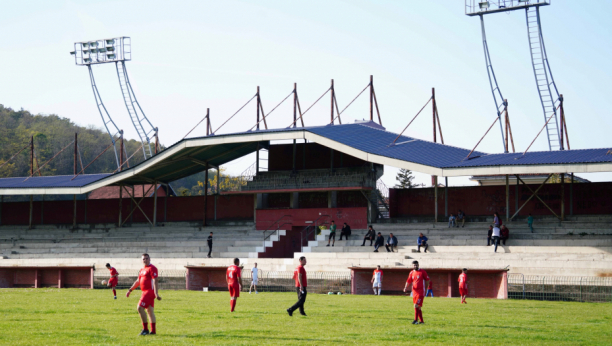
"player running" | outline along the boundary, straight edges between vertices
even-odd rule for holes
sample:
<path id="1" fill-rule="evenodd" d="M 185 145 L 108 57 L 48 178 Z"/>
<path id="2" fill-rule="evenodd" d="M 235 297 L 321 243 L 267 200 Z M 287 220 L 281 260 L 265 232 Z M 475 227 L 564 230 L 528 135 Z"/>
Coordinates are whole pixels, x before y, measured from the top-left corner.
<path id="1" fill-rule="evenodd" d="M 383 272 L 380 265 L 378 265 L 376 270 L 374 270 L 373 275 L 371 281 L 373 285 L 373 290 L 375 295 L 379 295 L 381 294 L 382 284 Z"/>
<path id="2" fill-rule="evenodd" d="M 117 299 L 115 286 L 116 287 L 118 283 L 118 276 L 119 274 L 115 268 L 113 267 L 108 263 L 107 262 L 106 267 L 110 272 L 110 279 L 108 280 L 107 287 L 111 287 L 113 292 L 114 298 L 115 299 Z"/>
<path id="3" fill-rule="evenodd" d="M 413 271 L 411 271 L 409 275 L 404 288 L 404 292 L 406 293 L 409 284 L 412 284 L 412 294 L 415 311 L 415 318 L 412 324 L 423 324 L 424 322 L 421 308 L 423 303 L 423 300 L 425 296 L 425 288 L 429 282 L 430 279 L 425 271 L 419 268 L 419 264 L 416 260 L 412 262 L 413 264 Z"/>
<path id="4" fill-rule="evenodd" d="M 141 318 L 143 329 L 140 334 L 142 336 L 149 334 L 154 335 L 156 334 L 156 319 L 154 311 L 154 303 L 155 299 L 160 300 L 162 299 L 158 292 L 158 271 L 156 267 L 150 264 L 150 256 L 146 253 L 142 255 L 143 268 L 139 272 L 138 278 L 127 292 L 126 297 L 129 297 L 132 291 L 139 286 L 142 292 L 141 297 L 139 301 L 137 310 Z M 147 312 L 151 322 L 151 331 L 147 326 Z"/>
<path id="5" fill-rule="evenodd" d="M 252 281 L 251 285 L 249 289 L 249 293 L 250 295 L 253 288 L 255 289 L 255 294 L 258 294 L 257 290 L 258 278 L 258 272 L 257 263 L 254 263 L 254 267 L 251 270 L 252 277 Z"/>
<path id="6" fill-rule="evenodd" d="M 240 264 L 238 257 L 233 260 L 234 265 L 229 266 L 226 272 L 226 281 L 228 285 L 230 296 L 230 302 L 231 312 L 234 312 L 236 304 L 237 299 L 240 295 L 240 292 L 242 288 L 241 268 L 237 266 Z"/>
<path id="7" fill-rule="evenodd" d="M 461 304 L 468 304 L 465 300 L 467 296 L 468 292 L 467 275 L 467 268 L 464 268 L 459 276 L 458 280 L 459 284 L 459 290 L 461 298 Z"/>

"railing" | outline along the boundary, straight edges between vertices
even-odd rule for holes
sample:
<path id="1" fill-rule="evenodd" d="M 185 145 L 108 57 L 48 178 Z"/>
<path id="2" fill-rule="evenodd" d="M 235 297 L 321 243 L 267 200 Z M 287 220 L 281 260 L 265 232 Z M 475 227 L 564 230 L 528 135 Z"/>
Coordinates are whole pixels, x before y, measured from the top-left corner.
<path id="1" fill-rule="evenodd" d="M 265 250 L 266 244 L 265 244 L 268 239 L 280 228 L 280 226 L 287 224 L 291 224 L 289 223 L 283 223 L 282 225 L 278 223 L 284 218 L 287 217 L 291 216 L 289 215 L 283 215 L 283 216 L 274 222 L 265 230 L 263 232 L 264 239 L 263 242 L 264 252 Z M 277 229 L 275 230 L 267 236 L 266 237 L 266 232 L 270 230 L 276 223 Z"/>
<path id="2" fill-rule="evenodd" d="M 329 218 L 331 216 L 327 215 L 320 215 L 314 222 L 312 225 L 309 225 L 304 228 L 301 232 L 301 243 L 300 241 L 301 248 L 301 252 L 303 252 L 304 245 L 304 241 L 308 242 L 310 234 L 314 233 L 315 235 L 315 239 L 320 226 L 318 222 L 320 219 L 325 217 Z M 313 227 L 313 231 L 308 231 L 309 227 Z M 306 234 L 304 236 L 304 230 Z"/>
<path id="3" fill-rule="evenodd" d="M 555 301 L 603 302 L 612 302 L 612 277 L 557 277 L 535 276 L 525 276 L 522 274 L 508 274 L 508 299 L 525 299 Z"/>
<path id="4" fill-rule="evenodd" d="M 240 177 L 241 181 L 247 182 L 245 186 L 241 186 L 241 191 L 280 189 L 326 188 L 343 187 L 365 187 L 376 188 L 376 172 L 364 168 L 356 170 L 354 169 L 339 169 L 333 172 L 326 170 L 314 170 L 294 172 L 286 171 L 270 172 L 266 172 L 250 177 Z"/>

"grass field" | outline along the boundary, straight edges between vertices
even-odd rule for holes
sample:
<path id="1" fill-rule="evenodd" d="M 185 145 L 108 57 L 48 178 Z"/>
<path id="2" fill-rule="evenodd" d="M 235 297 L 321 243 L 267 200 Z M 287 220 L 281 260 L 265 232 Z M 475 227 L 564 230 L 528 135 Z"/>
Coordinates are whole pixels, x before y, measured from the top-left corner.
<path id="1" fill-rule="evenodd" d="M 459 299 L 427 298 L 423 310 L 426 325 L 411 325 L 414 316 L 410 297 L 391 296 L 309 295 L 306 305 L 307 318 L 296 313 L 290 318 L 284 310 L 296 301 L 296 295 L 289 293 L 242 294 L 235 313 L 229 313 L 229 297 L 227 292 L 161 291 L 164 300 L 156 302 L 158 335 L 139 337 L 141 325 L 135 309 L 139 296 L 138 290 L 131 298 L 125 298 L 125 291 L 119 291 L 120 296 L 114 301 L 109 290 L 49 289 L 1 289 L 0 294 L 0 345 L 188 345 L 197 344 L 222 345 L 301 344 L 305 345 L 346 344 L 432 344 L 501 345 L 516 344 L 533 345 L 612 345 L 612 305 L 604 303 L 583 303 L 469 299 L 467 305 L 459 305 Z"/>

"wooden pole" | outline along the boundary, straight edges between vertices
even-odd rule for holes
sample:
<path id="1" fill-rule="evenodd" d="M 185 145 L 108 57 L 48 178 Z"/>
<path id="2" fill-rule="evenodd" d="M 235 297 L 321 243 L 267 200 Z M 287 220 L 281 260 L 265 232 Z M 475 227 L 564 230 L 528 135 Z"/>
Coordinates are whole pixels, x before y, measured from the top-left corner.
<path id="1" fill-rule="evenodd" d="M 505 191 L 506 203 L 506 222 L 508 222 L 510 217 L 509 202 L 509 175 L 506 175 L 505 177 L 506 187 Z M 507 146 L 507 141 L 506 144 Z"/>
<path id="2" fill-rule="evenodd" d="M 334 102 L 335 94 L 334 85 L 334 81 L 332 78 L 331 83 L 331 112 L 330 119 L 331 119 L 330 123 L 333 124 L 334 124 Z"/>
<path id="3" fill-rule="evenodd" d="M 560 174 L 561 180 L 561 221 L 564 221 L 565 219 L 565 200 L 564 196 L 565 190 L 565 184 L 564 182 L 565 178 L 565 174 L 563 173 Z"/>
<path id="4" fill-rule="evenodd" d="M 156 227 L 157 213 L 157 206 L 158 186 L 157 182 L 154 182 L 154 198 L 153 223 L 153 227 Z"/>
<path id="5" fill-rule="evenodd" d="M 438 222 L 438 191 L 437 176 L 433 176 L 434 182 L 434 202 L 435 206 L 434 210 L 435 220 L 434 222 Z"/>
<path id="6" fill-rule="evenodd" d="M 120 185 L 119 202 L 119 214 L 118 227 L 121 227 L 122 217 L 122 199 L 123 185 Z"/>

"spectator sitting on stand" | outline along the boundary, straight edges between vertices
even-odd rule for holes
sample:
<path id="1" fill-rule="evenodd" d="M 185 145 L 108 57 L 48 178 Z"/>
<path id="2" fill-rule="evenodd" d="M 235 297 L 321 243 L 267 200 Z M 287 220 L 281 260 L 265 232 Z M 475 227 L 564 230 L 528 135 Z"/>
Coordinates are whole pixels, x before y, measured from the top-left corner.
<path id="1" fill-rule="evenodd" d="M 501 226 L 500 235 L 500 239 L 502 243 L 502 245 L 506 245 L 506 241 L 509 237 L 509 229 L 504 225 Z"/>
<path id="2" fill-rule="evenodd" d="M 361 246 L 365 246 L 365 244 L 366 240 L 370 240 L 370 246 L 372 246 L 375 238 L 375 234 L 376 234 L 371 225 L 368 227 L 368 231 L 364 237 L 364 238 L 363 242 Z"/>
<path id="3" fill-rule="evenodd" d="M 456 220 L 456 225 L 457 229 L 459 227 L 459 223 L 461 223 L 461 227 L 463 228 L 464 227 L 465 219 L 465 213 L 461 210 L 459 210 Z"/>
<path id="4" fill-rule="evenodd" d="M 378 232 L 378 234 L 376 238 L 374 246 L 375 246 L 375 248 L 374 252 L 378 252 L 378 248 L 384 245 L 384 238 L 380 232 Z"/>
<path id="5" fill-rule="evenodd" d="M 428 243 L 427 245 L 428 238 L 423 235 L 423 233 L 420 233 L 418 239 L 418 246 L 417 250 L 420 254 L 420 248 L 423 247 L 424 247 L 424 251 L 426 254 L 428 247 Z"/>
<path id="6" fill-rule="evenodd" d="M 346 223 L 344 223 L 343 227 L 342 227 L 340 235 L 340 239 L 338 240 L 342 240 L 342 238 L 344 235 L 347 241 L 350 239 L 348 238 L 351 234 L 351 230 L 350 226 Z"/>
<path id="7" fill-rule="evenodd" d="M 493 227 L 491 224 L 489 227 L 487 238 L 487 246 L 490 246 L 492 243 L 492 237 Z"/>
<path id="8" fill-rule="evenodd" d="M 393 250 L 394 246 L 396 249 L 398 245 L 398 241 L 397 238 L 392 234 L 394 233 L 390 233 L 389 238 L 388 236 L 387 242 L 385 246 L 388 252 L 394 252 Z"/>
<path id="9" fill-rule="evenodd" d="M 449 218 L 449 226 L 448 226 L 449 228 L 457 226 L 456 225 L 456 218 L 452 213 Z"/>
<path id="10" fill-rule="evenodd" d="M 534 220 L 531 214 L 530 213 L 527 219 L 528 226 L 530 229 L 533 234 L 533 222 Z"/>

